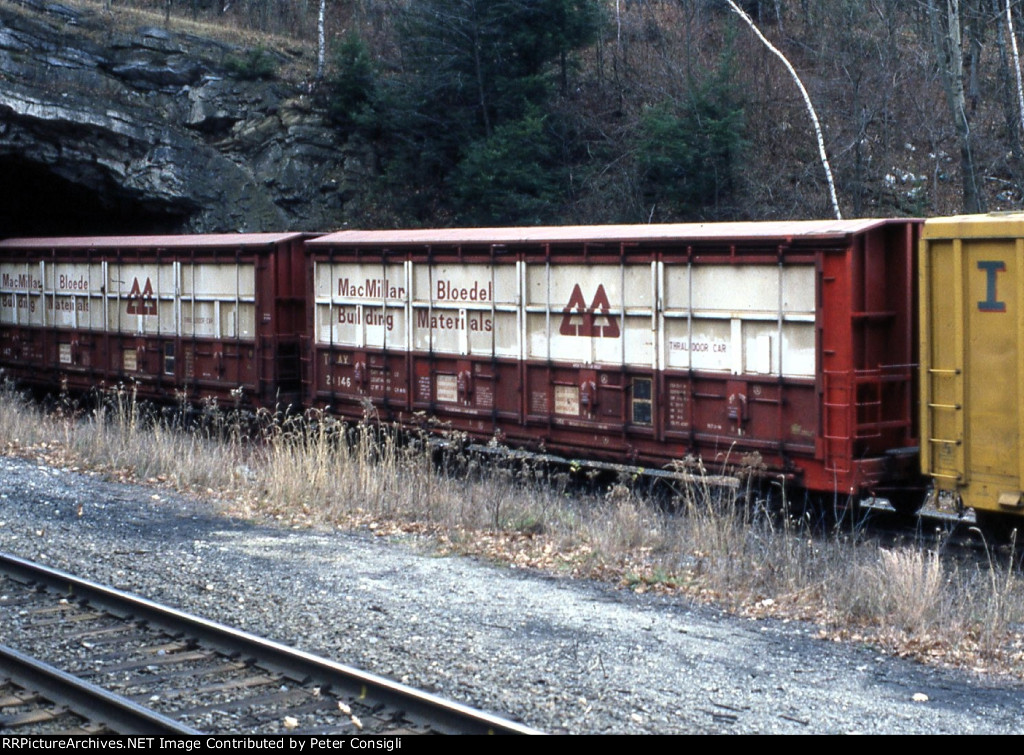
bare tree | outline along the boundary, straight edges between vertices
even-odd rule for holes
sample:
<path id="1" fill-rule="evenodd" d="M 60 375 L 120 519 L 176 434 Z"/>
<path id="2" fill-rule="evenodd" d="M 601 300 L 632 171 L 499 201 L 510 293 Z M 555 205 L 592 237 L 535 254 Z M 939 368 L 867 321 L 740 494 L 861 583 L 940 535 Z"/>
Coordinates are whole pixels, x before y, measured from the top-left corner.
<path id="1" fill-rule="evenodd" d="M 984 204 L 978 184 L 964 84 L 964 60 L 960 0 L 939 0 L 944 7 L 938 7 L 936 0 L 927 0 L 927 9 L 933 49 L 937 57 L 940 78 L 951 114 L 960 152 L 963 206 L 963 212 L 975 213 L 984 211 Z"/>

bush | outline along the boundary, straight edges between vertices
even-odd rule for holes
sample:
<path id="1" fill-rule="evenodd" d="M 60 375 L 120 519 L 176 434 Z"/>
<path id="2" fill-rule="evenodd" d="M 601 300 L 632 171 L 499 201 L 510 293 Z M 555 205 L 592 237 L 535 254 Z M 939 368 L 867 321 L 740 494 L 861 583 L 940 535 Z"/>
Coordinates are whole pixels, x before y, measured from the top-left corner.
<path id="1" fill-rule="evenodd" d="M 334 74 L 327 80 L 327 110 L 332 122 L 344 130 L 348 130 L 367 120 L 371 112 L 376 90 L 376 75 L 368 48 L 363 40 L 355 32 L 350 32 L 334 51 Z"/>
<path id="2" fill-rule="evenodd" d="M 238 78 L 245 80 L 267 80 L 275 78 L 277 74 L 277 62 L 272 54 L 260 46 L 247 51 L 242 55 L 229 55 L 225 61 L 225 65 L 228 71 Z"/>

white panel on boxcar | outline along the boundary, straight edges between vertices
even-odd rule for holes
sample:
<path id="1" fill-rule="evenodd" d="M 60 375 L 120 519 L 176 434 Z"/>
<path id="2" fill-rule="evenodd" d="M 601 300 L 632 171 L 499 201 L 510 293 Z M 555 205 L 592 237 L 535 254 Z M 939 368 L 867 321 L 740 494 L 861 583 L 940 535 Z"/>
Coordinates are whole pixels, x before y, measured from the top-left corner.
<path id="1" fill-rule="evenodd" d="M 104 315 L 104 298 L 101 296 L 92 296 L 88 298 L 88 316 L 85 321 L 87 324 L 82 326 L 95 330 L 102 330 L 105 328 Z"/>
<path id="2" fill-rule="evenodd" d="M 90 309 L 90 293 L 100 294 L 104 281 L 101 274 L 94 282 L 91 277 L 94 270 L 101 273 L 97 266 L 85 263 L 57 262 L 45 265 L 45 275 L 47 322 L 61 328 L 88 328 L 91 322 Z"/>
<path id="3" fill-rule="evenodd" d="M 513 357 L 518 355 L 517 320 L 514 312 L 479 310 L 466 310 L 469 353 L 475 356 L 502 356 Z"/>
<path id="4" fill-rule="evenodd" d="M 212 338 L 218 335 L 216 327 L 217 318 L 216 309 L 216 303 L 212 301 L 191 301 L 183 299 L 181 303 L 182 311 L 182 335 L 189 337 L 203 337 Z"/>
<path id="5" fill-rule="evenodd" d="M 781 267 L 774 265 L 724 265 L 664 266 L 663 283 L 665 363 L 667 368 L 728 371 L 734 374 L 812 376 L 815 368 L 814 323 L 815 315 L 814 266 L 806 264 Z M 688 308 L 692 292 L 693 310 Z"/>
<path id="6" fill-rule="evenodd" d="M 518 292 L 516 269 L 515 265 L 453 264 L 413 265 L 412 308 L 413 347 L 418 350 L 460 355 L 517 357 L 519 353 L 516 311 Z"/>
<path id="7" fill-rule="evenodd" d="M 347 303 L 337 304 L 333 307 L 321 305 L 317 307 L 318 326 L 317 331 L 320 335 L 321 342 L 330 342 L 335 344 L 360 348 L 367 347 L 374 348 L 405 349 L 405 307 L 391 306 L 384 307 L 376 304 Z"/>
<path id="8" fill-rule="evenodd" d="M 220 338 L 236 338 L 248 340 L 254 338 L 255 332 L 255 308 L 253 304 L 241 301 L 237 305 L 233 302 L 222 302 L 219 307 L 220 315 Z"/>
<path id="9" fill-rule="evenodd" d="M 798 265 L 783 267 L 783 299 L 782 308 L 784 313 L 803 314 L 813 316 L 816 310 L 815 283 L 815 268 L 811 265 Z"/>
<path id="10" fill-rule="evenodd" d="M 20 263 L 5 263 L 0 266 L 0 322 L 25 325 L 30 324 L 39 325 L 43 324 L 42 282 L 38 264 Z"/>
<path id="11" fill-rule="evenodd" d="M 692 336 L 688 343 L 684 341 L 683 350 L 689 350 L 692 368 L 697 370 L 730 371 L 734 362 L 733 353 L 733 329 L 731 320 L 695 318 L 692 324 Z"/>
<path id="12" fill-rule="evenodd" d="M 436 352 L 451 354 L 465 354 L 465 331 L 468 326 L 465 317 L 461 316 L 459 309 L 417 307 L 413 312 L 413 349 L 425 351 L 432 350 Z"/>
<path id="13" fill-rule="evenodd" d="M 0 292 L 0 324 L 15 324 L 16 308 L 17 304 L 14 294 Z"/>
<path id="14" fill-rule="evenodd" d="M 773 316 L 779 311 L 779 271 L 777 266 L 755 265 L 701 265 L 693 267 L 692 302 L 694 310 L 727 313 L 755 313 Z"/>
<path id="15" fill-rule="evenodd" d="M 651 316 L 647 314 L 642 316 L 631 316 L 626 318 L 625 323 L 626 331 L 624 335 L 625 362 L 630 365 L 654 367 L 655 354 L 654 341 L 654 334 L 651 327 Z"/>
<path id="16" fill-rule="evenodd" d="M 318 343 L 361 348 L 383 348 L 404 350 L 406 341 L 406 322 L 405 305 L 407 294 L 404 265 L 354 262 L 334 263 L 314 263 L 314 288 L 316 321 L 315 330 Z"/>
<path id="17" fill-rule="evenodd" d="M 174 333 L 177 329 L 177 319 L 175 315 L 175 301 L 176 285 L 172 264 L 152 264 L 125 264 L 109 266 L 107 286 L 111 327 L 123 332 L 152 334 L 161 333 Z"/>
<path id="18" fill-rule="evenodd" d="M 783 362 L 782 373 L 787 376 L 800 376 L 813 377 L 816 372 L 816 330 L 813 322 L 788 322 L 784 325 L 781 355 Z"/>
<path id="19" fill-rule="evenodd" d="M 630 265 L 527 265 L 526 274 L 527 326 L 527 357 L 589 363 L 620 364 L 624 361 L 650 365 L 654 360 L 653 343 L 650 333 L 652 298 L 652 268 L 648 262 Z M 628 300 L 629 324 L 623 324 L 623 290 Z M 630 344 L 623 343 L 624 329 L 640 337 Z"/>
<path id="20" fill-rule="evenodd" d="M 345 263 L 319 263 L 315 264 L 314 293 L 317 300 L 330 300 L 336 303 L 365 303 L 369 302 L 382 303 L 386 301 L 394 303 L 406 301 L 407 297 L 404 266 L 400 263 L 391 264 L 347 262 Z"/>
<path id="21" fill-rule="evenodd" d="M 430 265 L 418 264 L 413 267 L 413 300 L 418 303 L 430 302 L 435 306 L 470 307 L 496 305 L 515 305 L 517 301 L 516 269 L 514 265 L 458 264 L 436 264 Z"/>
<path id="22" fill-rule="evenodd" d="M 576 307 L 581 298 L 586 307 L 592 305 L 601 290 L 601 304 L 607 299 L 607 306 L 618 310 L 622 305 L 623 269 L 617 265 L 569 265 L 560 264 L 550 266 L 550 306 L 553 311 L 562 311 Z M 532 264 L 527 266 L 527 304 L 541 306 L 548 302 L 546 296 L 548 275 L 547 266 L 543 264 Z M 646 285 L 646 294 L 641 290 L 632 292 L 646 301 L 650 299 L 649 265 L 636 265 L 640 275 L 647 275 L 647 280 L 640 285 L 636 284 L 637 274 L 631 271 L 627 276 L 627 286 L 643 289 Z"/>
<path id="23" fill-rule="evenodd" d="M 201 264 L 181 264 L 181 297 L 194 297 L 200 299 L 247 299 L 251 300 L 255 298 L 255 270 L 253 264 L 222 264 L 205 263 Z"/>
<path id="24" fill-rule="evenodd" d="M 690 278 L 691 266 L 684 264 L 660 263 L 662 286 L 661 296 L 663 308 L 667 311 L 685 312 L 690 310 Z"/>

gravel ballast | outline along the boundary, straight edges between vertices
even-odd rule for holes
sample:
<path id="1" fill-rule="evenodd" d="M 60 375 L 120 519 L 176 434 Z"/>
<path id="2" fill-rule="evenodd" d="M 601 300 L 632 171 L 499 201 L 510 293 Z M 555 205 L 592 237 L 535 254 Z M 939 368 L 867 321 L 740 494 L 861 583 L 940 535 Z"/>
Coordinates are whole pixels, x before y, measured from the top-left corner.
<path id="1" fill-rule="evenodd" d="M 116 483 L 15 458 L 0 458 L 0 549 L 448 697 L 553 733 L 1023 733 L 1024 685 L 925 666 L 884 655 L 871 648 L 816 640 L 817 628 L 796 622 L 739 619 L 677 597 L 645 595 L 591 582 L 557 578 L 456 557 L 437 557 L 424 539 L 377 537 L 371 533 L 289 528 L 232 519 L 215 506 L 146 486 Z M 0 642 L 18 646 L 4 627 Z"/>

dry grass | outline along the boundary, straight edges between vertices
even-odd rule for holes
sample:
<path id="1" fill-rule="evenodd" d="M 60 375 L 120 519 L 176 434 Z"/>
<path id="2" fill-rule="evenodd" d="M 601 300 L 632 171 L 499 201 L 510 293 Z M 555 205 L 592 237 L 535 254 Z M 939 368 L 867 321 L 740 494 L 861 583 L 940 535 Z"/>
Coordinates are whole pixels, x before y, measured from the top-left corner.
<path id="1" fill-rule="evenodd" d="M 74 27 L 74 32 L 101 45 L 109 44 L 112 35 L 131 35 L 144 27 L 165 28 L 173 32 L 222 43 L 243 51 L 257 49 L 278 52 L 284 62 L 276 71 L 277 77 L 289 81 L 307 81 L 314 75 L 317 55 L 315 36 L 301 30 L 291 35 L 250 28 L 238 23 L 237 18 L 230 16 L 204 20 L 182 15 L 176 7 L 168 20 L 160 3 L 151 8 L 104 2 L 100 0 L 63 0 L 63 4 L 87 13 L 89 17 Z M 12 11 L 27 17 L 37 17 L 38 12 L 22 6 L 15 0 L 9 4 Z"/>
<path id="2" fill-rule="evenodd" d="M 149 9 L 142 3 L 130 5 L 102 0 L 62 0 L 62 4 L 101 16 L 104 21 L 103 25 L 107 32 L 128 33 L 145 26 L 158 27 L 239 46 L 264 45 L 277 45 L 279 50 L 306 44 L 298 37 L 280 35 L 245 27 L 238 24 L 233 17 L 224 17 L 213 20 L 194 18 L 182 13 L 180 7 L 172 7 L 172 14 L 167 18 L 164 3 L 154 3 Z M 24 15 L 36 12 L 28 9 L 19 9 Z M 12 6 L 18 6 L 17 0 L 13 0 Z"/>
<path id="3" fill-rule="evenodd" d="M 697 473 L 697 482 L 677 490 L 668 512 L 664 499 L 654 503 L 626 479 L 597 493 L 570 484 L 570 473 L 483 459 L 460 452 L 457 437 L 441 455 L 422 437 L 405 437 L 396 429 L 368 423 L 353 426 L 319 411 L 300 417 L 264 413 L 243 423 L 233 411 L 209 411 L 182 430 L 184 410 L 160 414 L 141 409 L 128 390 L 113 391 L 91 410 L 66 404 L 46 414 L 7 387 L 0 389 L 0 433 L 7 454 L 33 455 L 68 467 L 97 469 L 117 478 L 159 483 L 226 503 L 234 514 L 280 519 L 292 525 L 367 526 L 380 533 L 414 532 L 431 534 L 441 549 L 474 554 L 513 565 L 618 582 L 638 591 L 659 590 L 681 592 L 749 616 L 771 615 L 817 622 L 822 638 L 870 641 L 896 652 L 956 665 L 1021 674 L 1024 594 L 1012 553 L 973 564 L 940 557 L 940 545 L 876 544 L 852 521 L 825 529 L 775 491 L 770 506 L 762 496 L 750 495 L 754 503 L 739 503 L 747 492 L 711 486 L 712 475 Z"/>

